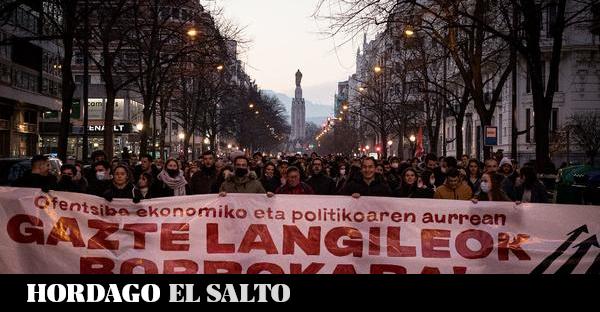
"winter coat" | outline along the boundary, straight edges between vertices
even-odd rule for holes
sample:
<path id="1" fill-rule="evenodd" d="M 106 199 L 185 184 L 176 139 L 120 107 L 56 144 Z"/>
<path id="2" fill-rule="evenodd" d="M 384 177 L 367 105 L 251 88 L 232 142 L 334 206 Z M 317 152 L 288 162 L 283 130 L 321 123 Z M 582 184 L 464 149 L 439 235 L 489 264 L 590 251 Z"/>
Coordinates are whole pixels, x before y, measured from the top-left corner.
<path id="1" fill-rule="evenodd" d="M 266 193 L 265 189 L 257 178 L 256 173 L 250 170 L 250 173 L 243 177 L 231 176 L 226 179 L 223 183 L 220 188 L 220 192 L 233 193 Z"/>
<path id="2" fill-rule="evenodd" d="M 332 195 L 336 194 L 336 185 L 334 181 L 329 177 L 323 174 L 319 174 L 317 175 L 313 175 L 305 182 L 310 186 L 314 192 L 314 194 L 321 195 Z"/>
<path id="3" fill-rule="evenodd" d="M 277 189 L 275 193 L 278 194 L 299 195 L 310 195 L 315 194 L 315 193 L 311 186 L 306 183 L 302 182 L 300 182 L 296 187 L 292 187 L 287 184 L 281 186 Z"/>
<path id="4" fill-rule="evenodd" d="M 33 188 L 37 188 L 41 189 L 45 191 L 50 190 L 56 190 L 57 184 L 57 180 L 55 176 L 50 174 L 46 176 L 43 176 L 39 174 L 31 173 L 31 171 L 28 171 L 20 178 L 14 182 L 13 186 L 18 187 Z"/>
<path id="5" fill-rule="evenodd" d="M 546 188 L 540 181 L 536 181 L 533 185 L 531 189 L 531 198 L 530 203 L 548 203 L 549 201 L 548 194 Z M 523 195 L 525 192 L 525 187 L 522 183 L 521 185 L 515 188 L 516 198 L 517 201 L 522 201 Z"/>
<path id="6" fill-rule="evenodd" d="M 121 189 L 117 188 L 113 183 L 111 183 L 107 190 L 104 192 L 102 197 L 109 201 L 111 201 L 114 199 L 133 199 L 134 197 L 134 187 L 132 183 L 127 183 L 125 187 Z"/>
<path id="7" fill-rule="evenodd" d="M 369 184 L 365 182 L 361 175 L 360 179 L 356 178 L 348 181 L 341 191 L 339 195 L 351 195 L 357 193 L 363 196 L 368 196 L 389 197 L 393 194 L 387 183 L 383 179 L 380 175 L 376 175 L 374 180 Z"/>
<path id="8" fill-rule="evenodd" d="M 216 188 L 214 187 L 217 182 L 218 176 L 216 168 L 214 166 L 209 168 L 204 167 L 199 171 L 194 174 L 191 179 L 190 186 L 191 194 L 197 195 L 202 194 L 208 194 L 215 193 Z"/>
<path id="9" fill-rule="evenodd" d="M 277 189 L 278 188 L 282 185 L 281 183 L 281 179 L 277 177 L 274 177 L 269 179 L 265 176 L 263 176 L 260 180 L 261 183 L 266 191 L 269 192 L 275 193 Z"/>
<path id="10" fill-rule="evenodd" d="M 429 198 L 429 199 L 433 198 L 434 194 L 432 189 L 428 188 L 420 188 L 415 185 L 411 186 L 413 187 L 401 186 L 399 187 L 394 190 L 394 197 L 405 198 Z"/>
<path id="11" fill-rule="evenodd" d="M 467 184 L 463 183 L 459 183 L 456 189 L 452 189 L 445 184 L 437 188 L 433 198 L 435 199 L 458 200 L 470 200 L 474 197 L 471 188 Z"/>

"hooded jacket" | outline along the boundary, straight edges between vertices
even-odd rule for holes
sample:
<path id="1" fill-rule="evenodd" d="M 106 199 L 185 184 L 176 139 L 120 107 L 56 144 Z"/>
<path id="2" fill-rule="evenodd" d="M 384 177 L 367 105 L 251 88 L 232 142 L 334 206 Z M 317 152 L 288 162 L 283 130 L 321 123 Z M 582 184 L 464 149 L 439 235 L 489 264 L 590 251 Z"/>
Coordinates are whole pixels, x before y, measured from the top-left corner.
<path id="1" fill-rule="evenodd" d="M 249 174 L 243 177 L 229 176 L 223 183 L 220 188 L 220 192 L 235 193 L 266 193 L 265 189 L 257 178 L 256 173 L 250 170 Z"/>

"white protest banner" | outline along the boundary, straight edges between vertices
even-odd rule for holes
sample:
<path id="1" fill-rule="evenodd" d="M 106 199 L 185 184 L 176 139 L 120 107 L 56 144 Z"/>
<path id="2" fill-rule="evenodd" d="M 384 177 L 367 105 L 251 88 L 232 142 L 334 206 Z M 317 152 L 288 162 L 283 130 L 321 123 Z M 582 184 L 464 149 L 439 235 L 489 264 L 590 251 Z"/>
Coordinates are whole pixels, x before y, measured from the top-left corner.
<path id="1" fill-rule="evenodd" d="M 492 273 L 598 273 L 600 269 L 600 251 L 597 238 L 600 228 L 600 207 L 580 206 L 497 203 L 364 197 L 359 199 L 339 196 L 277 196 L 231 194 L 223 198 L 213 195 L 180 197 L 150 200 L 134 205 L 131 200 L 115 200 L 110 203 L 101 198 L 80 194 L 55 192 L 43 193 L 39 190 L 19 188 L 0 188 L 0 273 L 122 273 L 293 273 L 343 273 L 374 274 L 385 273 L 416 274 L 420 273 L 467 274 Z"/>

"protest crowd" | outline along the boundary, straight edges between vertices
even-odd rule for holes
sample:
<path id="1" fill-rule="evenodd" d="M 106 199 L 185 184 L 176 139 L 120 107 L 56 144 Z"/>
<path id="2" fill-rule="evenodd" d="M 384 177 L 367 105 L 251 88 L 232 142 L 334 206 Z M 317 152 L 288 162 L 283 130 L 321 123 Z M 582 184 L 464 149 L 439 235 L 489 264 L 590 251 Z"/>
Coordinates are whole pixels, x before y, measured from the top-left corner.
<path id="1" fill-rule="evenodd" d="M 87 166 L 79 161 L 63 165 L 58 176 L 51 175 L 48 157 L 41 155 L 32 158 L 32 169 L 12 184 L 17 187 L 41 188 L 44 192 L 50 190 L 91 194 L 102 197 L 109 201 L 116 199 L 131 199 L 137 203 L 145 199 L 204 194 L 218 194 L 225 197 L 229 193 L 261 193 L 271 197 L 280 194 L 307 195 L 338 195 L 355 197 L 367 196 L 456 200 L 487 201 L 509 201 L 517 203 L 549 203 L 550 199 L 544 185 L 538 178 L 534 163 L 527 163 L 520 167 L 516 162 L 497 154 L 483 162 L 465 155 L 459 159 L 452 157 L 440 157 L 430 154 L 404 161 L 394 156 L 381 161 L 370 157 L 351 157 L 336 155 L 321 157 L 315 153 L 268 158 L 258 152 L 253 155 L 233 154 L 226 158 L 218 157 L 211 151 L 204 152 L 200 159 L 188 162 L 174 159 L 156 160 L 150 155 L 141 155 L 137 161 L 127 157 L 108 159 L 104 151 L 95 151 L 92 155 L 92 164 Z"/>

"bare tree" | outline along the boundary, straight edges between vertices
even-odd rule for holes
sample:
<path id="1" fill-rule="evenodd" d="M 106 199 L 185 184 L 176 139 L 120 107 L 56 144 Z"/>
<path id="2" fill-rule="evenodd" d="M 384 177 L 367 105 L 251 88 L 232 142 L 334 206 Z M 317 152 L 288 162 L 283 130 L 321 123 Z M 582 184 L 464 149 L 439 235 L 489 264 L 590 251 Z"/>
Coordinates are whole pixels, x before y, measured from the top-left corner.
<path id="1" fill-rule="evenodd" d="M 596 157 L 600 151 L 600 112 L 594 112 L 592 113 L 582 113 L 576 114 L 570 117 L 567 126 L 572 137 L 577 146 L 579 146 L 586 154 L 589 158 L 591 166 L 594 166 Z"/>

